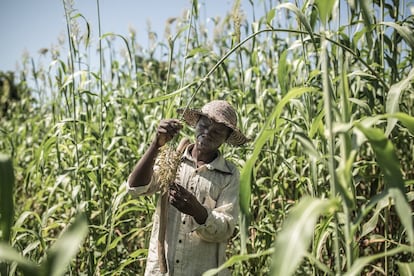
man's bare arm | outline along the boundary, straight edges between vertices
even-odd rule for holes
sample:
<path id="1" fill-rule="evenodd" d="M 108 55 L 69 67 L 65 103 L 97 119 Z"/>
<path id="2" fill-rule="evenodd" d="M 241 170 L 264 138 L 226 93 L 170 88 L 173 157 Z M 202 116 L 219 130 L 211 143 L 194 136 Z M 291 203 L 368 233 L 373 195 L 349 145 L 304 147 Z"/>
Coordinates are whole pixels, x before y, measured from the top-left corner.
<path id="1" fill-rule="evenodd" d="M 150 146 L 140 160 L 139 160 L 131 174 L 130 174 L 128 182 L 131 187 L 145 186 L 149 183 L 153 174 L 153 167 L 157 156 L 159 152 L 159 148 L 163 146 L 175 136 L 178 134 L 182 127 L 182 125 L 180 121 L 176 119 L 166 119 L 161 121 L 157 129 L 156 136 Z"/>

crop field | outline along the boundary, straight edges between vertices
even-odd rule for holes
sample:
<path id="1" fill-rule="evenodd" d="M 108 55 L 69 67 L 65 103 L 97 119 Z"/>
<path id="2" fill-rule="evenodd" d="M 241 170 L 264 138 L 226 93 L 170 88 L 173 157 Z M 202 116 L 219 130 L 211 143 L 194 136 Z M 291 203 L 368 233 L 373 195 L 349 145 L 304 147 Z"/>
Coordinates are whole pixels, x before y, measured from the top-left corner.
<path id="1" fill-rule="evenodd" d="M 200 14 L 200 0 L 189 1 L 188 12 L 167 23 L 165 34 L 148 33 L 149 44 L 145 47 L 137 43 L 134 28 L 127 34 L 106 33 L 76 10 L 76 2 L 64 0 L 62 4 L 66 20 L 66 39 L 42 53 L 53 61 L 44 65 L 28 55 L 21 60 L 19 72 L 0 72 L 0 275 L 143 275 L 157 195 L 135 198 L 126 193 L 124 184 L 129 174 L 152 140 L 160 118 L 177 118 L 176 108 L 183 107 L 198 108 L 212 99 L 226 99 L 237 109 L 240 128 L 252 141 L 239 149 L 224 144 L 223 153 L 240 168 L 240 220 L 227 249 L 228 261 L 221 267 L 208 271 L 204 275 L 214 275 L 226 266 L 236 275 L 413 275 L 414 271 L 414 54 L 414 3 L 406 0 L 379 0 L 250 1 L 250 7 L 242 9 L 238 0 L 224 18 L 214 19 L 214 28 L 208 29 Z M 193 130 L 185 126 L 181 135 L 191 137 Z M 98 64 L 92 65 L 90 60 L 96 52 Z M 99 16 L 99 0 L 95 5 Z"/>

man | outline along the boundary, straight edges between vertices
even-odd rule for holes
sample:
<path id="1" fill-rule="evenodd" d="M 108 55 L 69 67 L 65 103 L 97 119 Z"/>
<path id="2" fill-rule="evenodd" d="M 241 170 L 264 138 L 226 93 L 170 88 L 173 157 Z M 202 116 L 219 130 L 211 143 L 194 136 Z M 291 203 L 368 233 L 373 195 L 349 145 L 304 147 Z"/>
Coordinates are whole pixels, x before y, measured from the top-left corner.
<path id="1" fill-rule="evenodd" d="M 202 107 L 201 111 L 191 109 L 177 110 L 183 117 L 185 122 L 195 128 L 195 143 L 188 145 L 185 149 L 176 180 L 177 185 L 173 185 L 169 191 L 169 203 L 176 208 L 168 208 L 168 221 L 165 241 L 168 271 L 168 275 L 186 275 L 191 276 L 200 275 L 209 269 L 219 267 L 225 260 L 225 253 L 227 241 L 232 235 L 238 219 L 239 203 L 239 172 L 236 166 L 223 158 L 219 150 L 220 146 L 226 142 L 237 147 L 249 141 L 237 128 L 237 114 L 231 105 L 225 101 L 214 100 Z M 180 121 L 176 119 L 168 119 L 160 121 L 155 138 L 128 178 L 128 188 L 130 193 L 138 195 L 148 195 L 159 191 L 155 162 L 159 149 L 179 133 L 182 128 Z M 157 253 L 157 243 L 159 223 L 159 205 L 154 220 L 146 268 L 145 275 L 161 275 Z"/>

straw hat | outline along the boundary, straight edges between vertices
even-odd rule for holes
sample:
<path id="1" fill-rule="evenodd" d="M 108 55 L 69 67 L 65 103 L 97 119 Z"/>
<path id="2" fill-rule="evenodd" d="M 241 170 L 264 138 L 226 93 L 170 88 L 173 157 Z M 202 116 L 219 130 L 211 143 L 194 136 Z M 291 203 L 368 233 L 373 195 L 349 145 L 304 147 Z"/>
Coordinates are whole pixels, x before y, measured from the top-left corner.
<path id="1" fill-rule="evenodd" d="M 201 110 L 189 109 L 183 109 L 181 108 L 177 110 L 178 113 L 183 115 L 184 121 L 194 128 L 201 115 L 205 116 L 219 123 L 221 123 L 232 129 L 232 132 L 226 141 L 229 145 L 230 144 L 234 146 L 239 146 L 244 144 L 250 140 L 243 134 L 240 131 L 237 127 L 237 116 L 236 112 L 232 106 L 226 101 L 222 100 L 214 100 L 204 105 Z"/>

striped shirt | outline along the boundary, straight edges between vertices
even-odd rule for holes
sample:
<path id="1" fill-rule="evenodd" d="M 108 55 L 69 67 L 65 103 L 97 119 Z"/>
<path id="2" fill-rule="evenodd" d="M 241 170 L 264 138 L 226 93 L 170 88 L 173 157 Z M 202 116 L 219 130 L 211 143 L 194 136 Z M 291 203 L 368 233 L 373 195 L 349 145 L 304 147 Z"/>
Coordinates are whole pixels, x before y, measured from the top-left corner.
<path id="1" fill-rule="evenodd" d="M 226 246 L 234 231 L 235 225 L 238 221 L 239 203 L 239 171 L 234 164 L 224 159 L 221 154 L 210 163 L 197 168 L 191 156 L 191 150 L 194 145 L 189 145 L 184 152 L 177 176 L 177 182 L 195 195 L 198 200 L 207 209 L 208 215 L 206 222 L 201 226 L 190 216 L 180 212 L 170 204 L 168 208 L 168 218 L 165 243 L 168 271 L 168 275 L 178 276 L 183 275 L 190 276 L 202 275 L 205 271 L 219 266 L 224 263 Z M 158 202 L 156 211 L 153 218 L 153 225 L 146 266 L 145 275 L 162 275 L 159 270 L 157 247 L 160 203 Z M 152 179 L 148 185 L 140 187 L 130 187 L 127 182 L 128 191 L 133 195 L 151 195 L 159 190 L 157 178 L 157 167 L 155 167 Z M 220 275 L 226 275 L 230 273 L 226 271 Z"/>

